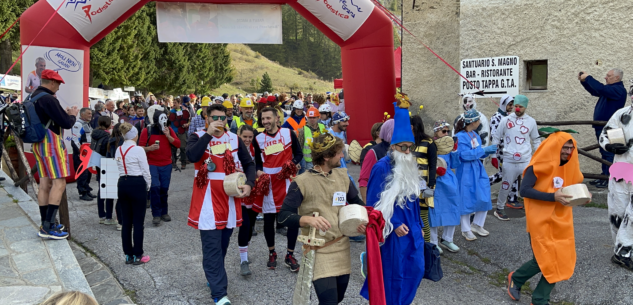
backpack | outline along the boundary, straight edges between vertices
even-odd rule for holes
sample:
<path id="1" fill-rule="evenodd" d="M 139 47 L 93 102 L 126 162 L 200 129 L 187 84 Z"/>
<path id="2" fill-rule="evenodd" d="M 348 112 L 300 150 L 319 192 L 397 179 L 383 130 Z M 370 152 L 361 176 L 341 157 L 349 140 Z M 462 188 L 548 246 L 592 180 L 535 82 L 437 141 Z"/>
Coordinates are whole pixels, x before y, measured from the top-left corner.
<path id="1" fill-rule="evenodd" d="M 42 92 L 34 97 L 30 96 L 20 104 L 17 103 L 10 106 L 10 110 L 7 112 L 12 114 L 9 120 L 14 130 L 24 143 L 38 143 L 43 141 L 46 135 L 47 130 L 53 120 L 49 120 L 44 126 L 35 110 L 35 103 L 42 97 L 49 94 L 45 92 Z M 19 112 L 19 118 L 16 116 Z"/>
<path id="2" fill-rule="evenodd" d="M 110 137 L 104 137 L 96 141 L 92 141 L 90 145 L 91 150 L 98 153 L 103 157 L 106 157 L 107 151 L 107 146 L 110 139 Z"/>

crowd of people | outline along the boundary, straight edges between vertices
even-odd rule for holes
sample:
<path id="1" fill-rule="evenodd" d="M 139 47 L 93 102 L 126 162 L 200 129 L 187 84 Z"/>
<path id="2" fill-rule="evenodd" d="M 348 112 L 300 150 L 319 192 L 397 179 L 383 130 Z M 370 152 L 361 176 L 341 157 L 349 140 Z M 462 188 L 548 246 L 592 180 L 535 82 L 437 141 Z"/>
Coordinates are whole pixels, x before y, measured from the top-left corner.
<path id="1" fill-rule="evenodd" d="M 484 228 L 487 212 L 493 209 L 490 185 L 502 183 L 493 213 L 500 221 L 509 221 L 505 208 L 524 209 L 534 257 L 508 276 L 508 295 L 518 301 L 522 284 L 540 272 L 544 273 L 533 295 L 532 304 L 547 304 L 555 283 L 570 278 L 576 265 L 572 209 L 562 187 L 582 183 L 576 142 L 568 132 L 554 132 L 542 141 L 535 119 L 528 114 L 529 99 L 523 95 L 501 97 L 498 111 L 489 119 L 476 109 L 475 97 L 467 94 L 459 99 L 464 111 L 450 124 L 444 119 L 436 120 L 429 135 L 421 116 L 409 112 L 410 98 L 401 92 L 394 97 L 394 118 L 375 123 L 369 131 L 373 140 L 362 149 L 359 180 L 353 179 L 345 169 L 352 158 L 347 153 L 349 117 L 345 112 L 344 94 L 243 94 L 199 97 L 193 94 L 173 97 L 136 94 L 133 101 L 99 101 L 93 108 L 62 108 L 54 95 L 63 81 L 55 71 L 44 70 L 41 85 L 33 94 L 46 93 L 35 106 L 42 122 L 50 121 L 45 140 L 33 146 L 41 179 L 39 200 L 42 222 L 39 234 L 42 238 L 62 239 L 68 236 L 54 219 L 70 169 L 61 135 L 62 129 L 71 129 L 75 171 L 80 163 L 79 148 L 86 143 L 100 156 L 116 160 L 119 172 L 117 200 L 106 198 L 90 189 L 91 172 L 85 171 L 76 179 L 80 200 L 97 200 L 99 223 L 120 229 L 126 264 L 140 265 L 151 260 L 143 250 L 143 225 L 147 208 L 151 208 L 153 226 L 170 221 L 168 195 L 172 171 L 186 169 L 189 163 L 195 168 L 188 225 L 200 231 L 204 272 L 215 304 L 230 304 L 227 290 L 228 282 L 224 263 L 233 230 L 237 228 L 241 276 L 251 276 L 248 249 L 258 215 L 263 214 L 264 235 L 269 251 L 267 269 L 277 269 L 276 233 L 283 233 L 287 241 L 283 263 L 296 273 L 301 267 L 294 255 L 298 234 L 307 235 L 310 227 L 319 230 L 326 244 L 318 247 L 303 245 L 304 252 L 316 250 L 312 282 L 320 304 L 336 304 L 342 301 L 351 275 L 350 241 L 366 241 L 367 251 L 360 256 L 366 281 L 360 293 L 366 298 L 393 304 L 411 304 L 425 272 L 425 242 L 434 245 L 440 253 L 460 251 L 452 238 L 458 225 L 466 242 L 492 234 Z M 614 154 L 617 162 L 633 163 L 630 144 L 610 143 L 606 130 L 622 128 L 627 139 L 632 135 L 630 106 L 623 109 L 627 94 L 622 83 L 622 70 L 612 69 L 603 84 L 581 72 L 579 82 L 593 95 L 598 97 L 595 120 L 610 120 L 606 127 L 594 126 L 605 159 Z M 614 241 L 613 262 L 632 271 L 633 232 L 627 224 L 633 210 L 630 201 L 632 190 L 624 181 L 608 180 L 610 218 Z M 356 228 L 362 237 L 345 237 L 339 227 L 339 210 L 350 203 L 368 207 L 369 223 Z M 239 186 L 239 195 L 229 196 L 222 183 L 234 173 L 244 173 L 245 183 Z M 483 164 L 487 158 L 498 171 L 489 176 Z M 604 186 L 603 179 L 591 183 Z M 98 170 L 96 180 L 102 179 Z"/>

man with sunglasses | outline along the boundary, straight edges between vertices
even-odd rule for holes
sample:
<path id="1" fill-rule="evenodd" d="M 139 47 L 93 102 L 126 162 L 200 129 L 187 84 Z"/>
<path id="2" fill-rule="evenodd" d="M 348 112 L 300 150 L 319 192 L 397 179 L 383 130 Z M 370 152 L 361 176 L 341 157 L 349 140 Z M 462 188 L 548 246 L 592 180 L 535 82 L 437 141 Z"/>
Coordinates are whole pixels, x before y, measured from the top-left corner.
<path id="1" fill-rule="evenodd" d="M 522 209 L 524 205 L 517 202 L 505 202 L 507 201 L 511 186 L 514 182 L 524 171 L 531 159 L 533 151 L 536 151 L 541 141 L 536 122 L 533 118 L 525 113 L 529 101 L 527 97 L 523 95 L 518 95 L 514 97 L 515 112 L 502 119 L 493 137 L 492 144 L 497 146 L 500 142 L 500 139 L 504 138 L 503 158 L 504 162 L 502 165 L 503 170 L 502 185 L 499 191 L 497 202 L 497 208 L 493 215 L 500 220 L 507 221 L 510 220 L 503 210 L 505 206 L 514 209 Z"/>
<path id="2" fill-rule="evenodd" d="M 368 265 L 370 274 L 383 277 L 384 285 L 376 285 L 366 278 L 360 294 L 365 298 L 369 300 L 369 292 L 378 289 L 383 289 L 387 304 L 403 305 L 412 303 L 424 274 L 424 241 L 423 224 L 420 217 L 419 195 L 421 178 L 418 172 L 417 162 L 412 152 L 415 148 L 415 140 L 410 123 L 409 112 L 407 108 L 401 108 L 395 104 L 394 128 L 389 153 L 374 165 L 369 180 L 366 204 L 376 210 L 381 211 L 385 224 L 382 234 L 384 238 L 384 244 L 380 246 L 380 251 L 383 274 L 375 273 L 374 265 Z M 376 258 L 377 253 L 369 247 L 367 254 L 361 256 L 363 263 L 368 259 Z"/>
<path id="3" fill-rule="evenodd" d="M 231 235 L 234 228 L 242 225 L 241 202 L 226 194 L 222 183 L 226 176 L 225 169 L 225 158 L 230 154 L 234 160 L 236 169 L 242 169 L 246 176 L 247 180 L 245 185 L 239 187 L 243 193 L 239 198 L 248 197 L 256 179 L 256 167 L 251 157 L 248 149 L 237 135 L 225 129 L 227 117 L 225 107 L 220 104 L 209 105 L 207 112 L 208 130 L 195 132 L 189 137 L 186 154 L 190 161 L 195 163 L 195 169 L 197 173 L 194 183 L 188 221 L 188 225 L 200 231 L 203 255 L 203 268 L 215 304 L 230 304 L 227 294 L 228 282 L 224 262 Z"/>

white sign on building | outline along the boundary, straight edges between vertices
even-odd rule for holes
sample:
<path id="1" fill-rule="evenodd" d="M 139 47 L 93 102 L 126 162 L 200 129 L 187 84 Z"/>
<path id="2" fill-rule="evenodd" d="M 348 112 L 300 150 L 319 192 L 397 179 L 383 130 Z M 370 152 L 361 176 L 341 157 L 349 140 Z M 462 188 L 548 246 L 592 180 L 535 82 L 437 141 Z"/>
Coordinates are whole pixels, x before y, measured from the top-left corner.
<path id="1" fill-rule="evenodd" d="M 461 74 L 465 76 L 470 82 L 470 83 L 460 77 L 460 90 L 461 94 L 475 94 L 475 98 L 482 97 L 501 97 L 506 94 L 514 96 L 519 94 L 519 60 L 518 56 L 505 56 L 503 57 L 494 57 L 471 59 L 465 59 L 461 61 Z M 483 95 L 475 93 L 483 91 Z"/>

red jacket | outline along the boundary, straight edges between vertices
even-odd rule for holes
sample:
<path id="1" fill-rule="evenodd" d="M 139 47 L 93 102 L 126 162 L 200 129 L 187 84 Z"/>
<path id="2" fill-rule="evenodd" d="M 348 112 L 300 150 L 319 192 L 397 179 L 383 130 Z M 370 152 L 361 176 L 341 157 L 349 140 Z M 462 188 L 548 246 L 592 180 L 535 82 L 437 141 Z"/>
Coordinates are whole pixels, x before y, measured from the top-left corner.
<path id="1" fill-rule="evenodd" d="M 148 128 L 144 128 L 141 133 L 139 137 L 139 141 L 138 145 L 142 147 L 154 145 L 157 140 L 161 142 L 159 142 L 159 149 L 154 151 L 146 151 L 147 156 L 148 164 L 156 166 L 166 166 L 172 164 L 171 145 L 179 149 L 181 145 L 180 141 L 172 129 L 168 128 L 171 136 L 175 140 L 170 144 L 168 138 L 163 134 L 158 135 L 152 134 L 149 139 L 149 144 L 147 136 Z"/>

